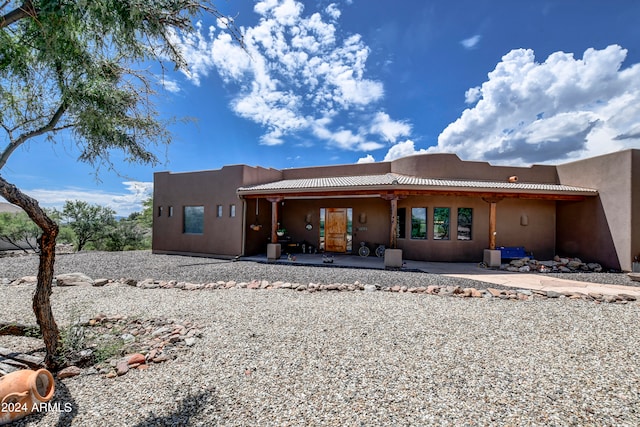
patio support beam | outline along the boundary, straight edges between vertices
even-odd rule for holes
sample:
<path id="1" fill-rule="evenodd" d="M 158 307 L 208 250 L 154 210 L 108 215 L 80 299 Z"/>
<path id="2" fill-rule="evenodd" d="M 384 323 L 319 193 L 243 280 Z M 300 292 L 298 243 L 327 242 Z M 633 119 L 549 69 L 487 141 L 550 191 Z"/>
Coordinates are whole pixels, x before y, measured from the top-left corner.
<path id="1" fill-rule="evenodd" d="M 380 194 L 380 197 L 390 202 L 390 233 L 389 246 L 392 250 L 397 248 L 398 222 L 397 214 L 398 204 L 398 200 L 405 197 L 404 196 L 400 196 L 394 193 L 389 193 L 385 194 Z"/>
<path id="2" fill-rule="evenodd" d="M 278 239 L 277 233 L 278 227 L 278 203 L 284 199 L 281 197 L 267 197 L 267 201 L 271 202 L 271 243 L 277 243 Z"/>
<path id="3" fill-rule="evenodd" d="M 497 202 L 490 202 L 489 228 L 489 249 L 494 250 L 496 249 L 496 216 L 497 218 L 496 208 Z"/>
<path id="4" fill-rule="evenodd" d="M 483 198 L 484 201 L 490 204 L 489 219 L 489 250 L 496 250 L 496 239 L 497 209 L 497 204 L 502 198 L 495 197 L 493 198 Z"/>
<path id="5" fill-rule="evenodd" d="M 397 215 L 398 199 L 399 198 L 395 197 L 390 200 L 391 208 L 391 213 L 390 242 L 390 246 L 393 250 L 397 248 L 397 236 L 398 224 Z"/>

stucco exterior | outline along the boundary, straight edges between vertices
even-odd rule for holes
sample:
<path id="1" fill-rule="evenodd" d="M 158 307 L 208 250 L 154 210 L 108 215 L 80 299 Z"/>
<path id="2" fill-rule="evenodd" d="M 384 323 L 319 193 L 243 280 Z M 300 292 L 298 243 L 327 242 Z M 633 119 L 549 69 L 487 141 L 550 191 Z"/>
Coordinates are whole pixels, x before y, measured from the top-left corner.
<path id="1" fill-rule="evenodd" d="M 565 253 L 571 253 L 586 259 L 597 259 L 612 268 L 630 271 L 633 257 L 640 255 L 640 150 L 627 150 L 557 166 L 559 178 L 564 183 L 591 187 L 599 190 L 599 196 L 579 202 L 563 202 L 558 204 L 558 250 Z"/>
<path id="2" fill-rule="evenodd" d="M 577 256 L 588 262 L 600 262 L 607 268 L 630 270 L 633 256 L 640 255 L 640 224 L 634 212 L 640 212 L 640 150 L 629 150 L 562 165 L 536 165 L 529 167 L 496 166 L 483 162 L 466 162 L 451 154 L 432 154 L 411 156 L 389 162 L 288 169 L 280 170 L 242 165 L 226 166 L 219 170 L 181 173 L 159 172 L 154 175 L 154 218 L 153 251 L 157 253 L 180 253 L 228 257 L 266 253 L 266 244 L 280 240 L 283 245 L 322 249 L 324 224 L 320 216 L 329 210 L 344 208 L 349 212 L 349 231 L 344 233 L 351 251 L 356 252 L 361 242 L 377 243 L 402 249 L 404 258 L 437 261 L 477 262 L 482 260 L 483 250 L 491 246 L 523 246 L 538 259 L 549 259 L 556 255 Z M 451 234 L 440 240 L 434 238 L 435 208 L 448 208 L 446 220 Z M 185 232 L 185 206 L 200 206 L 195 210 L 203 213 L 202 222 L 196 232 Z M 471 233 L 462 239 L 457 233 L 458 208 L 472 213 Z M 420 208 L 426 216 L 426 232 L 418 237 L 412 235 L 412 208 Z M 286 229 L 286 237 L 277 237 L 275 229 Z M 490 217 L 490 205 L 496 210 L 495 224 Z"/>

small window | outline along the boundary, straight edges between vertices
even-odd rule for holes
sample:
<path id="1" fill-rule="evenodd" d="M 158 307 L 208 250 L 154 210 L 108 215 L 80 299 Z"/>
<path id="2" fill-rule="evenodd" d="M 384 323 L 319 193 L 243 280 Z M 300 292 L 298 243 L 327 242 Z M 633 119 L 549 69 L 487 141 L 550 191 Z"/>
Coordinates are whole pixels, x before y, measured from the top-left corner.
<path id="1" fill-rule="evenodd" d="M 217 212 L 216 216 L 219 218 L 221 218 L 223 215 L 223 206 L 221 205 L 217 205 Z"/>
<path id="2" fill-rule="evenodd" d="M 427 232 L 426 228 L 427 220 L 427 208 L 412 208 L 411 213 L 411 239 L 427 239 Z"/>
<path id="3" fill-rule="evenodd" d="M 450 229 L 450 208 L 434 208 L 433 219 L 433 236 L 434 240 L 449 240 L 450 238 L 449 227 Z"/>
<path id="4" fill-rule="evenodd" d="M 158 206 L 157 215 L 159 217 L 161 217 L 163 212 L 163 208 L 162 206 Z"/>
<path id="5" fill-rule="evenodd" d="M 204 206 L 184 206 L 184 234 L 203 234 L 204 226 Z"/>
<path id="6" fill-rule="evenodd" d="M 406 208 L 398 208 L 397 213 L 397 237 L 400 238 L 406 238 Z"/>
<path id="7" fill-rule="evenodd" d="M 236 216 L 236 206 L 235 204 L 231 204 L 230 207 L 230 217 L 232 217 L 232 218 Z"/>
<path id="8" fill-rule="evenodd" d="M 173 217 L 173 206 L 169 206 L 168 209 L 168 217 Z"/>
<path id="9" fill-rule="evenodd" d="M 473 208 L 458 208 L 457 227 L 457 240 L 472 240 L 472 228 Z"/>

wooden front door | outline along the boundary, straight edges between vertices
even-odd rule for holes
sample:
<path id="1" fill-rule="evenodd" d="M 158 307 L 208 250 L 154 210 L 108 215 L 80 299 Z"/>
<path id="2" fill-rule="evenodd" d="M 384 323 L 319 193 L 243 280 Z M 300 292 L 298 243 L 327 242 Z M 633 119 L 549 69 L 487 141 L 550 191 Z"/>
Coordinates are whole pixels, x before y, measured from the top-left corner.
<path id="1" fill-rule="evenodd" d="M 325 229 L 325 251 L 330 252 L 346 252 L 347 246 L 347 208 L 326 208 Z"/>

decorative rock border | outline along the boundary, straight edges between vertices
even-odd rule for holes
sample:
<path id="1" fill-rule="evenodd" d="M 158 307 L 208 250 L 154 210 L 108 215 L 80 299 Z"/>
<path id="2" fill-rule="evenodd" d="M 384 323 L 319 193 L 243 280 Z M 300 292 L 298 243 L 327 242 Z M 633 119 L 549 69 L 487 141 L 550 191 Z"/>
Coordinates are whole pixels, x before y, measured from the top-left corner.
<path id="1" fill-rule="evenodd" d="M 485 289 L 467 288 L 462 288 L 458 286 L 442 286 L 432 285 L 424 287 L 392 286 L 384 286 L 379 284 L 347 283 L 338 283 L 326 284 L 312 283 L 304 284 L 278 281 L 270 282 L 266 280 L 253 280 L 249 282 L 223 281 L 204 283 L 196 283 L 172 281 L 161 281 L 148 279 L 138 282 L 132 279 L 121 279 L 119 282 L 144 289 L 178 289 L 186 291 L 191 291 L 213 289 L 250 289 L 254 290 L 267 289 L 286 289 L 309 292 L 350 291 L 411 293 L 458 297 L 465 298 L 494 298 L 514 300 L 549 299 L 561 298 L 578 299 L 587 301 L 625 304 L 636 300 L 635 296 L 626 294 L 608 295 L 593 293 L 563 292 L 522 289 L 503 289 L 489 288 Z"/>
<path id="2" fill-rule="evenodd" d="M 519 300 L 528 300 L 536 298 L 547 298 L 551 299 L 560 298 L 579 299 L 588 301 L 625 304 L 637 300 L 635 296 L 622 293 L 614 295 L 595 293 L 564 292 L 522 289 L 500 289 L 492 288 L 482 289 L 432 285 L 424 287 L 412 287 L 396 285 L 391 286 L 376 284 L 365 284 L 357 281 L 353 283 L 332 283 L 328 284 L 312 283 L 296 283 L 279 281 L 253 280 L 248 282 L 222 281 L 203 283 L 195 283 L 180 281 L 166 281 L 150 279 L 139 281 L 131 278 L 111 279 L 92 279 L 80 273 L 73 273 L 56 279 L 57 286 L 104 286 L 110 284 L 117 284 L 126 285 L 143 289 L 176 289 L 188 291 L 228 289 L 286 289 L 310 292 L 339 291 L 350 291 L 416 293 L 445 296 L 481 298 L 493 298 Z M 0 283 L 7 285 L 36 284 L 36 276 L 26 276 L 15 280 L 0 279 Z"/>
<path id="3" fill-rule="evenodd" d="M 591 272 L 602 272 L 604 268 L 598 263 L 585 263 L 578 258 L 571 258 L 555 256 L 553 260 L 545 261 L 539 261 L 530 257 L 526 257 L 512 260 L 507 264 L 502 264 L 499 269 L 513 272 L 560 273 Z"/>

